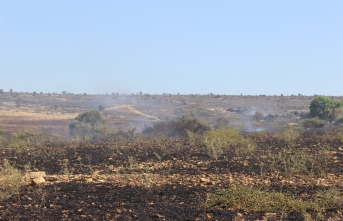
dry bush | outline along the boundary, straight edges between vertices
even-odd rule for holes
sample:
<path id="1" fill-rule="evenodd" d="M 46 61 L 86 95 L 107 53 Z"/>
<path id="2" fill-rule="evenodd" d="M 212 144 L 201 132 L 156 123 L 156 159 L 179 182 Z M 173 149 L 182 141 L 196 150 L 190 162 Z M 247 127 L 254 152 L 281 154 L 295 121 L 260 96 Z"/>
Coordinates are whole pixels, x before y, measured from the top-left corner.
<path id="1" fill-rule="evenodd" d="M 245 154 L 253 152 L 255 149 L 255 145 L 245 138 L 243 136 L 240 131 L 233 128 L 219 128 L 219 129 L 206 133 L 202 138 L 204 146 L 208 155 L 212 158 L 216 160 L 224 153 L 224 148 L 234 148 L 238 154 Z"/>
<path id="2" fill-rule="evenodd" d="M 294 128 L 290 128 L 288 129 L 284 131 L 283 131 L 282 135 L 285 142 L 288 147 L 290 147 L 294 145 L 296 140 L 297 140 L 300 135 L 300 133 L 296 130 Z"/>
<path id="3" fill-rule="evenodd" d="M 23 173 L 19 170 L 10 165 L 6 158 L 3 161 L 3 165 L 0 169 L 0 200 L 3 200 L 8 198 L 12 195 L 18 192 L 19 188 L 20 188 L 22 179 L 23 177 Z"/>

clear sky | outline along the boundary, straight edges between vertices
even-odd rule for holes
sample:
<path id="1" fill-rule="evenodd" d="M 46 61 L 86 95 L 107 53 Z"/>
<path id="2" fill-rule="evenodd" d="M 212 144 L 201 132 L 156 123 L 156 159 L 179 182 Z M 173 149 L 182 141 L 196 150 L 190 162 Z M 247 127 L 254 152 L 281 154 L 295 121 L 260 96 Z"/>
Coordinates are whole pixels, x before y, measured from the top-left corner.
<path id="1" fill-rule="evenodd" d="M 343 95 L 343 0 L 320 1 L 314 0 L 254 0 L 246 1 L 158 0 L 154 1 L 76 0 L 0 0 L 0 89 L 22 92 L 59 92 L 66 91 L 74 93 L 136 93 L 140 91 L 147 93 L 216 94 L 226 94 L 277 95 L 304 94 Z"/>

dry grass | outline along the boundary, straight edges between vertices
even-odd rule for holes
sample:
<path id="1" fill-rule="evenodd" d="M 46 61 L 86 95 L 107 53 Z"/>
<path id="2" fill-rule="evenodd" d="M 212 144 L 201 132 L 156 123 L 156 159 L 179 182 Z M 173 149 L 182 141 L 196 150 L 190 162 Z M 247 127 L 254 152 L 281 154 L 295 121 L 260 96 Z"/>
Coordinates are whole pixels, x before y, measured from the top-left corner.
<path id="1" fill-rule="evenodd" d="M 343 198 L 342 194 L 339 190 L 334 188 L 326 190 L 317 191 L 316 195 L 319 200 L 313 201 L 306 201 L 286 193 L 271 191 L 267 191 L 239 185 L 230 188 L 218 191 L 211 195 L 206 205 L 206 206 L 211 207 L 216 206 L 222 208 L 242 209 L 245 212 L 257 212 L 272 213 L 276 212 L 281 214 L 281 219 L 292 213 L 300 213 L 305 220 L 311 220 L 311 215 L 307 212 L 311 212 L 315 214 L 315 219 L 324 220 L 323 214 L 328 210 L 337 209 L 343 205 Z"/>
<path id="2" fill-rule="evenodd" d="M 44 112 L 43 111 L 38 113 L 31 110 L 32 111 L 26 110 L 28 111 L 23 110 L 13 109 L 0 109 L 0 118 L 9 119 L 9 117 L 12 121 L 21 120 L 33 121 L 48 120 L 63 120 L 74 119 L 77 115 L 78 114 L 73 114 L 67 113 L 63 114 L 59 112 L 54 113 Z"/>
<path id="3" fill-rule="evenodd" d="M 5 158 L 3 161 L 3 165 L 0 169 L 0 200 L 3 200 L 18 192 L 19 188 L 20 188 L 22 179 L 23 177 L 23 173 L 19 170 L 10 165 L 8 161 Z"/>

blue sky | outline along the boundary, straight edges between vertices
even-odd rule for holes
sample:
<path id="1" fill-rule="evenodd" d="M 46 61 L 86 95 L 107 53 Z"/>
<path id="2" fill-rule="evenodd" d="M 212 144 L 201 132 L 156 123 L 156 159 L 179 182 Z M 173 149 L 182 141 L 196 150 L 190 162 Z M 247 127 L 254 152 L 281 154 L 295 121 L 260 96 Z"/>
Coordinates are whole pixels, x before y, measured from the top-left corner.
<path id="1" fill-rule="evenodd" d="M 8 0 L 0 0 L 0 87 L 6 91 L 10 89 L 21 92 L 42 92 L 105 93 L 160 93 L 203 94 L 211 93 L 220 94 L 264 94 L 271 95 L 304 94 L 343 95 L 343 0 L 323 1 L 310 0 L 294 1 L 227 1 L 180 1 L 176 0 L 140 1 L 109 1 L 33 0 L 28 1 Z"/>

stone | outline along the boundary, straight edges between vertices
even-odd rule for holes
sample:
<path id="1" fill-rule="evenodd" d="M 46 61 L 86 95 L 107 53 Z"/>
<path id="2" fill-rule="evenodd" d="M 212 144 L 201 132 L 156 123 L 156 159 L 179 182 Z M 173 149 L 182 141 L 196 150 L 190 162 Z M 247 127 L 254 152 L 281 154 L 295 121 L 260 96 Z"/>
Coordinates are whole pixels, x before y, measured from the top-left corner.
<path id="1" fill-rule="evenodd" d="M 47 181 L 54 182 L 52 181 L 56 181 L 59 179 L 55 176 L 50 176 L 52 175 L 48 176 L 50 175 L 46 176 L 43 178 Z"/>
<path id="2" fill-rule="evenodd" d="M 43 171 L 38 171 L 36 172 L 29 172 L 29 178 L 34 179 L 32 178 L 45 177 L 46 175 L 47 174 Z"/>
<path id="3" fill-rule="evenodd" d="M 200 178 L 200 180 L 201 182 L 210 183 L 210 180 L 205 178 Z"/>
<path id="4" fill-rule="evenodd" d="M 40 177 L 35 178 L 31 181 L 36 185 L 39 185 L 46 182 L 46 181 L 42 176 Z"/>

